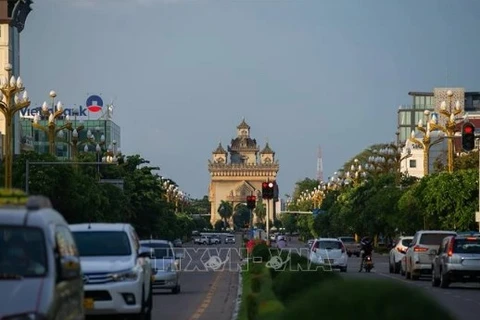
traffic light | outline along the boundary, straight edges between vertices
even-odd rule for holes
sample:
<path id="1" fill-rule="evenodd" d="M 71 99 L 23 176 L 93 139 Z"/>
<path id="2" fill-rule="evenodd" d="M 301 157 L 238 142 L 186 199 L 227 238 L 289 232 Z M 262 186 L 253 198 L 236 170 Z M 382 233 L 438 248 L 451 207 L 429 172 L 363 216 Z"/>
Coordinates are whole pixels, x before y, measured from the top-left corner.
<path id="1" fill-rule="evenodd" d="M 463 125 L 462 130 L 462 146 L 464 151 L 470 151 L 474 149 L 475 147 L 475 128 L 473 124 L 469 122 L 468 122 Z"/>
<path id="2" fill-rule="evenodd" d="M 275 182 L 263 182 L 262 185 L 262 198 L 267 200 L 272 199 L 274 198 L 275 190 Z"/>
<path id="3" fill-rule="evenodd" d="M 248 209 L 252 210 L 255 209 L 256 205 L 256 196 L 247 196 L 247 205 Z"/>

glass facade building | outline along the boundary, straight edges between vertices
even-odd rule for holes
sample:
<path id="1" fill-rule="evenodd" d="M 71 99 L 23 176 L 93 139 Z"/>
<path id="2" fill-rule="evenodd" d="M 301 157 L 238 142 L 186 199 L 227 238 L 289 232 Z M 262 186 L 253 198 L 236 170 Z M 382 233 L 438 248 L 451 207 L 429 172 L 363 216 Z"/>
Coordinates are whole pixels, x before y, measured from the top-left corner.
<path id="1" fill-rule="evenodd" d="M 115 145 L 116 149 L 121 148 L 121 131 L 119 126 L 110 119 L 89 120 L 80 121 L 72 121 L 72 128 L 76 128 L 83 125 L 83 129 L 78 131 L 78 142 L 77 146 L 79 152 L 83 152 L 86 145 L 91 152 L 95 152 L 96 144 L 100 144 L 102 149 L 106 150 L 108 146 L 115 141 Z M 33 120 L 28 118 L 20 118 L 22 150 L 33 150 L 39 153 L 49 153 L 49 148 L 48 137 L 47 133 L 42 130 L 34 128 L 32 125 Z M 71 159 L 72 155 L 71 143 L 72 139 L 72 131 L 65 129 L 62 136 L 56 136 L 56 154 L 59 159 Z M 58 119 L 56 122 L 58 128 L 66 124 L 65 120 Z M 87 132 L 90 131 L 93 135 L 96 141 L 87 140 Z M 39 124 L 44 126 L 48 124 L 46 120 L 40 120 Z M 105 137 L 105 143 L 101 144 L 101 138 L 103 134 Z"/>

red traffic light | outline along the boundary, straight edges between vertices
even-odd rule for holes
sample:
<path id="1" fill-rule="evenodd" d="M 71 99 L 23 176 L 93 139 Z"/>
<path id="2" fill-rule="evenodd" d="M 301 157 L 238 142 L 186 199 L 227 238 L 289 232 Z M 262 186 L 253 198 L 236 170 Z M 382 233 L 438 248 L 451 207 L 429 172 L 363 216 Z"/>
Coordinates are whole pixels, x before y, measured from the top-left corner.
<path id="1" fill-rule="evenodd" d="M 467 125 L 463 128 L 463 130 L 465 134 L 469 134 L 473 133 L 474 129 L 473 126 Z"/>
<path id="2" fill-rule="evenodd" d="M 247 196 L 247 201 L 252 201 L 252 202 L 256 201 L 256 196 Z"/>
<path id="3" fill-rule="evenodd" d="M 268 183 L 267 182 L 263 182 L 262 185 L 263 188 L 267 188 L 268 187 Z"/>

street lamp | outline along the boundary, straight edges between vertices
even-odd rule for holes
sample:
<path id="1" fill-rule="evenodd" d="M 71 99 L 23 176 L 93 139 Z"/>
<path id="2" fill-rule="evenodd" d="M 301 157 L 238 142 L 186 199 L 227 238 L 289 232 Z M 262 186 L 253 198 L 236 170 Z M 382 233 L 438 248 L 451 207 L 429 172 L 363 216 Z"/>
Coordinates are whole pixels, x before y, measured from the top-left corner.
<path id="1" fill-rule="evenodd" d="M 442 131 L 447 139 L 447 162 L 448 172 L 452 173 L 454 169 L 454 141 L 453 141 L 456 131 L 456 116 L 462 113 L 460 101 L 456 101 L 454 107 L 452 104 L 453 91 L 449 90 L 447 91 L 448 103 L 442 100 L 439 113 L 446 118 L 445 124 L 443 125 L 439 124 L 438 117 L 434 113 L 432 117 L 431 130 L 437 130 Z"/>
<path id="2" fill-rule="evenodd" d="M 108 147 L 104 157 L 102 158 L 102 162 L 111 163 L 117 163 L 118 161 L 119 156 L 121 156 L 121 152 L 119 148 L 116 147 L 117 142 L 114 140 L 113 139 L 112 144 L 111 143 Z M 101 145 L 97 144 L 98 147 L 101 147 L 99 146 Z M 98 148 L 95 149 L 98 150 Z"/>
<path id="3" fill-rule="evenodd" d="M 28 107 L 30 103 L 27 92 L 20 77 L 16 78 L 12 74 L 12 65 L 8 63 L 5 67 L 5 71 L 7 71 L 8 78 L 4 78 L 0 79 L 0 111 L 3 115 L 5 119 L 5 147 L 4 152 L 5 180 L 4 187 L 8 189 L 12 189 L 13 155 L 13 145 L 12 141 L 14 138 L 12 123 L 16 113 L 21 110 Z"/>
<path id="4" fill-rule="evenodd" d="M 354 159 L 353 163 L 350 168 L 350 171 L 347 171 L 345 175 L 346 176 L 345 183 L 348 184 L 352 183 L 354 185 L 358 183 L 359 182 L 361 178 L 363 178 L 367 176 L 367 174 L 363 169 L 362 165 L 360 164 L 358 159 Z"/>
<path id="5" fill-rule="evenodd" d="M 56 121 L 58 118 L 62 117 L 64 112 L 63 105 L 60 101 L 55 105 L 56 92 L 52 90 L 50 93 L 50 97 L 52 98 L 52 111 L 50 111 L 46 102 L 43 103 L 40 111 L 42 115 L 47 121 L 47 125 L 42 125 L 39 123 L 42 119 L 38 112 L 34 117 L 32 126 L 36 129 L 42 130 L 47 134 L 49 143 L 49 153 L 56 156 L 56 138 L 59 132 L 65 129 L 72 130 L 72 125 L 68 117 L 65 118 L 66 123 L 61 126 L 57 126 Z"/>
<path id="6" fill-rule="evenodd" d="M 420 146 L 423 150 L 423 158 L 424 176 L 427 176 L 429 174 L 430 160 L 430 147 L 442 141 L 443 141 L 443 137 L 438 138 L 432 142 L 431 140 L 432 126 L 435 122 L 434 117 L 436 115 L 432 115 L 429 110 L 425 110 L 424 115 L 425 113 L 426 119 L 426 126 L 423 125 L 423 121 L 420 119 L 417 125 L 417 129 L 422 132 L 423 136 L 421 140 L 416 138 L 416 134 L 414 130 L 412 130 L 411 135 L 409 139 L 413 144 Z"/>

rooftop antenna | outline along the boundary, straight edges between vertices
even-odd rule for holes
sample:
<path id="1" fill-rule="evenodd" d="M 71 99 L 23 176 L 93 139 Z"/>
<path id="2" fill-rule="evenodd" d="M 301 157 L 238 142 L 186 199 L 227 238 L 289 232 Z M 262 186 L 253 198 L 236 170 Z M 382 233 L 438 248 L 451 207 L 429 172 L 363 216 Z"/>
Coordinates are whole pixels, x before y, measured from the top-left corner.
<path id="1" fill-rule="evenodd" d="M 323 181 L 323 163 L 321 147 L 319 145 L 318 149 L 317 160 L 317 180 L 320 181 L 318 182 Z"/>

